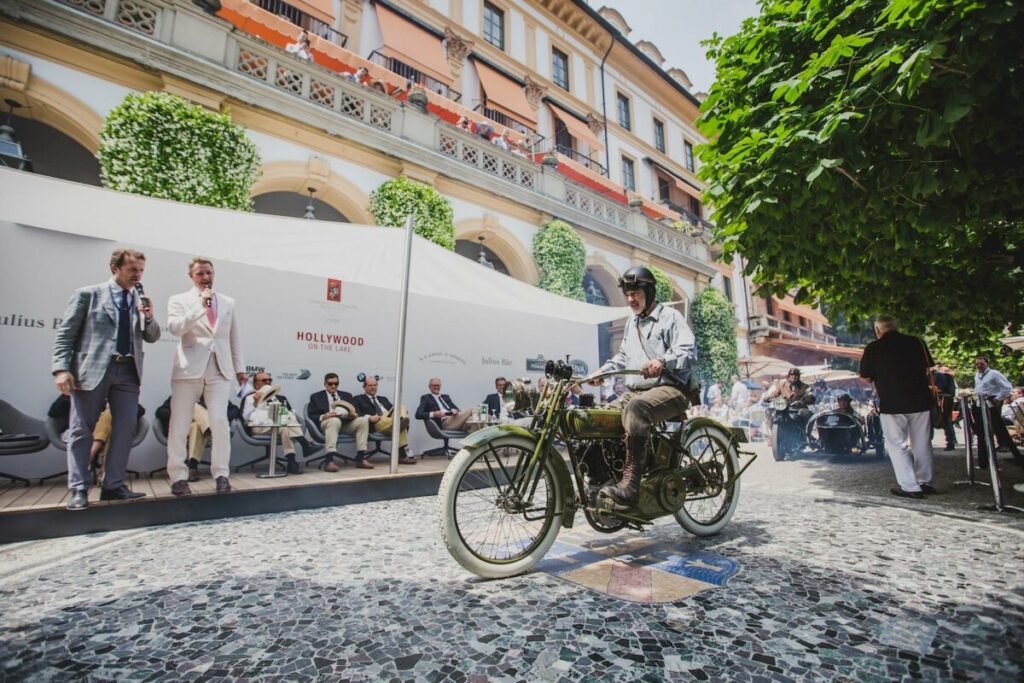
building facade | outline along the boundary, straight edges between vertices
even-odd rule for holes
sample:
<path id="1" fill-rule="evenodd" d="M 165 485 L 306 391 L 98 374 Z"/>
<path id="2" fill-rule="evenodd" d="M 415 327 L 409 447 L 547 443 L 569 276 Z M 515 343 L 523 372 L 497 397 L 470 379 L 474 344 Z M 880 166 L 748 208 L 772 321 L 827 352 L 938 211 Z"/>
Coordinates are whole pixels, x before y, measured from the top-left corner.
<path id="1" fill-rule="evenodd" d="M 534 285 L 541 277 L 531 253 L 536 230 L 552 218 L 567 221 L 583 239 L 587 251 L 584 290 L 594 304 L 623 305 L 615 282 L 620 273 L 634 264 L 655 265 L 668 275 L 682 311 L 703 288 L 720 287 L 735 304 L 740 356 L 749 355 L 748 329 L 752 314 L 760 321 L 739 265 L 715 263 L 694 148 L 704 141 L 694 126 L 701 100 L 683 70 L 667 64 L 654 44 L 629 40 L 630 27 L 614 9 L 594 9 L 581 0 L 9 0 L 0 7 L 0 95 L 14 104 L 12 123 L 37 172 L 99 185 L 96 157 L 104 117 L 130 92 L 168 91 L 215 110 L 226 110 L 258 146 L 264 164 L 252 193 L 257 212 L 301 217 L 311 205 L 317 219 L 373 224 L 368 194 L 400 174 L 435 187 L 454 207 L 457 252 Z M 509 152 L 480 135 L 507 131 L 514 147 Z M 292 49 L 303 29 L 311 36 L 308 58 Z M 613 326 L 605 336 L 610 349 L 622 331 Z M 463 118 L 472 122 L 472 132 L 455 125 Z M 367 73 L 360 83 L 350 77 L 362 67 Z"/>

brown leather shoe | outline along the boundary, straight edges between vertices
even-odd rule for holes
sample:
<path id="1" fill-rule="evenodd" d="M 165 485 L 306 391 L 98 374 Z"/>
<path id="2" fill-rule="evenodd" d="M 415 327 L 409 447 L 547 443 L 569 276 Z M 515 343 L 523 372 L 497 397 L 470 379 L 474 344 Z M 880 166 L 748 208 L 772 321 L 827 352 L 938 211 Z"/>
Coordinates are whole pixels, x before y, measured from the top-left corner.
<path id="1" fill-rule="evenodd" d="M 374 469 L 374 465 L 364 460 L 356 463 L 355 466 L 361 469 Z"/>
<path id="2" fill-rule="evenodd" d="M 324 469 L 325 472 L 329 472 L 334 473 L 339 471 L 338 465 L 332 461 L 325 464 Z"/>
<path id="3" fill-rule="evenodd" d="M 221 476 L 216 478 L 216 489 L 217 493 L 227 492 L 231 491 L 231 486 L 229 481 L 226 476 Z"/>
<path id="4" fill-rule="evenodd" d="M 180 480 L 173 483 L 171 487 L 171 493 L 176 496 L 190 495 L 192 493 L 187 481 L 183 480 Z"/>
<path id="5" fill-rule="evenodd" d="M 407 456 L 405 457 L 400 457 L 398 462 L 401 464 L 411 465 L 412 464 L 416 464 L 418 461 L 414 458 Z"/>

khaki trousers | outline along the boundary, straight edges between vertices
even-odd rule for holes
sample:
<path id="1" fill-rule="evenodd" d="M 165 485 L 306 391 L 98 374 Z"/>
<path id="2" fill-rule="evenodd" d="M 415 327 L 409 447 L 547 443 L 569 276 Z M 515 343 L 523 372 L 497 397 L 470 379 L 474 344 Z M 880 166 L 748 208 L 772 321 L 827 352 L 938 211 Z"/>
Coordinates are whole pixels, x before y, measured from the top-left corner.
<path id="1" fill-rule="evenodd" d="M 465 424 L 472 415 L 474 411 L 471 409 L 464 409 L 458 413 L 444 418 L 441 423 L 441 427 L 445 430 L 449 430 L 458 431 L 462 430 Z"/>
<path id="2" fill-rule="evenodd" d="M 366 415 L 344 422 L 339 417 L 332 417 L 320 423 L 325 436 L 325 452 L 330 453 L 337 453 L 337 441 L 340 433 L 355 434 L 357 451 L 366 451 L 367 447 L 369 431 L 369 421 Z"/>
<path id="3" fill-rule="evenodd" d="M 287 455 L 294 455 L 296 450 L 292 440 L 303 438 L 303 433 L 301 427 L 297 426 L 288 426 L 278 428 L 278 436 L 283 452 Z M 251 427 L 252 433 L 262 435 L 271 433 L 271 427 Z"/>
<path id="4" fill-rule="evenodd" d="M 383 416 L 375 423 L 371 424 L 371 428 L 375 432 L 384 434 L 390 438 L 394 421 L 393 416 Z M 408 429 L 402 429 L 400 432 L 400 441 L 399 446 L 405 448 L 408 443 Z"/>
<path id="5" fill-rule="evenodd" d="M 206 409 L 197 403 L 194 407 L 193 412 L 192 421 L 189 428 L 188 437 L 188 458 L 197 462 L 202 462 L 207 440 L 207 435 L 210 429 L 209 417 Z"/>
<path id="6" fill-rule="evenodd" d="M 630 390 L 610 405 L 622 408 L 622 421 L 627 435 L 646 436 L 650 434 L 653 427 L 660 422 L 672 420 L 683 415 L 689 403 L 680 390 L 673 387 L 662 385 L 639 391 Z"/>

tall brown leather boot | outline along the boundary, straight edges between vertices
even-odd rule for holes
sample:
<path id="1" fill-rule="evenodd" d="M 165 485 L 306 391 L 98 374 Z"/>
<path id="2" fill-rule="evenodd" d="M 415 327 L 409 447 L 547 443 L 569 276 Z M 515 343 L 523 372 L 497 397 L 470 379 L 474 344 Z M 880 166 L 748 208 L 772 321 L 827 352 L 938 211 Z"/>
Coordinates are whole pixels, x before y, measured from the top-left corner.
<path id="1" fill-rule="evenodd" d="M 600 491 L 600 495 L 611 499 L 615 509 L 624 510 L 636 504 L 639 496 L 639 485 L 645 470 L 648 453 L 647 436 L 626 435 L 625 439 L 626 455 L 622 477 L 616 485 L 610 485 L 603 487 Z"/>

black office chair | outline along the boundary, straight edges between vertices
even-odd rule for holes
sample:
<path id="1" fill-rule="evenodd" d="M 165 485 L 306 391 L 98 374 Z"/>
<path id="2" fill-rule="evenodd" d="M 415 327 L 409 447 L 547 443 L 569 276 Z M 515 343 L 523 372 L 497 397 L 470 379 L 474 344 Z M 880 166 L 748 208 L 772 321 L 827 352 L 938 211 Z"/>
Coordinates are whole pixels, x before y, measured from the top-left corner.
<path id="1" fill-rule="evenodd" d="M 17 455 L 35 453 L 46 449 L 50 443 L 43 421 L 32 418 L 22 413 L 5 401 L 0 400 L 0 452 L 0 456 Z M 32 485 L 29 479 L 15 475 L 0 472 L 0 477 L 18 482 L 23 482 L 28 486 Z"/>
<path id="2" fill-rule="evenodd" d="M 67 443 L 63 436 L 66 426 L 61 419 L 48 417 L 44 424 L 46 433 L 54 446 L 66 451 Z M 138 416 L 131 446 L 132 450 L 143 442 L 149 430 L 149 423 L 145 416 Z M 66 466 L 62 471 L 40 478 L 40 483 L 53 478 L 68 475 Z M 127 473 L 138 477 L 140 472 L 127 468 Z M 92 472 L 94 479 L 96 471 Z"/>
<path id="3" fill-rule="evenodd" d="M 304 462 L 308 465 L 318 461 L 318 467 L 322 469 L 326 455 L 325 443 L 326 439 L 319 422 L 309 418 L 308 413 L 308 402 L 303 408 L 302 415 L 308 440 L 319 447 L 315 452 L 320 454 L 313 457 L 306 457 Z M 354 445 L 356 442 L 354 435 L 342 433 L 338 435 L 338 456 L 345 460 L 354 462 L 356 458 L 341 453 L 340 449 L 343 444 L 350 444 Z"/>
<path id="4" fill-rule="evenodd" d="M 444 441 L 442 446 L 424 451 L 421 456 L 433 456 L 446 455 L 450 460 L 459 450 L 449 445 L 449 440 L 454 439 L 459 440 L 468 437 L 468 432 L 457 430 L 446 430 L 441 427 L 432 419 L 423 420 L 427 432 L 431 437 Z"/>
<path id="5" fill-rule="evenodd" d="M 247 466 L 253 468 L 258 464 L 269 460 L 270 454 L 270 434 L 253 434 L 241 420 L 232 420 L 232 430 L 246 444 L 264 449 L 264 455 L 253 459 L 239 465 L 233 468 L 236 473 L 242 468 Z M 278 450 L 275 458 L 277 466 L 282 468 L 287 465 L 287 461 L 283 453 Z"/>

